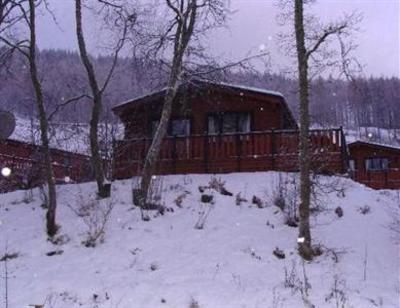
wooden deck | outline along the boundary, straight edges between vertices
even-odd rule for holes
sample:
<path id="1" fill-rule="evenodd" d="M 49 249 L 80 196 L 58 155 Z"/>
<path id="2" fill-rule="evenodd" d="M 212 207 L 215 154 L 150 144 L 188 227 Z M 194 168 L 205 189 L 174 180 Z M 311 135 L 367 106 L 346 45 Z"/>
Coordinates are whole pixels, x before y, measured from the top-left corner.
<path id="1" fill-rule="evenodd" d="M 193 135 L 189 137 L 169 137 L 164 139 L 156 170 L 156 174 L 218 173 L 265 171 L 271 170 L 284 171 L 298 171 L 298 163 L 299 132 L 295 130 L 270 130 L 266 131 L 237 134 L 205 135 Z M 343 173 L 347 171 L 347 153 L 345 139 L 341 128 L 325 130 L 310 130 L 310 135 L 312 159 L 312 168 L 318 172 L 327 173 Z M 121 179 L 128 178 L 140 174 L 144 159 L 151 143 L 151 139 L 133 139 L 115 142 L 114 179 Z"/>
<path id="2" fill-rule="evenodd" d="M 2 193 L 18 189 L 24 189 L 34 187 L 45 182 L 45 167 L 40 147 L 35 145 L 12 140 L 0 141 L 0 168 L 7 167 L 11 169 L 11 175 L 6 178 L 0 175 L 0 193 Z M 65 182 L 65 177 L 69 177 L 72 182 L 85 182 L 93 179 L 93 173 L 91 169 L 90 157 L 85 155 L 63 151 L 56 149 L 51 149 L 52 163 L 54 175 L 56 182 L 61 183 Z"/>

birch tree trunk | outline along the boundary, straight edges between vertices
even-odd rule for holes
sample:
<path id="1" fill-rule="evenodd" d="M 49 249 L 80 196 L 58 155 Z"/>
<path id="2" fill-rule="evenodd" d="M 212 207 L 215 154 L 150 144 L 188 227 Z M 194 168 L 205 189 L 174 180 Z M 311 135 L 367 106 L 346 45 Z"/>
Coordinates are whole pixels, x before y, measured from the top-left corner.
<path id="1" fill-rule="evenodd" d="M 28 58 L 30 69 L 30 73 L 33 86 L 35 93 L 39 115 L 42 149 L 44 156 L 44 161 L 48 191 L 48 207 L 46 215 L 46 221 L 47 233 L 51 238 L 57 233 L 58 227 L 56 223 L 56 215 L 57 199 L 55 182 L 52 165 L 51 155 L 49 145 L 48 128 L 48 124 L 41 83 L 38 74 L 36 58 L 36 13 L 35 0 L 29 0 L 29 25 L 30 37 Z"/>
<path id="2" fill-rule="evenodd" d="M 182 71 L 183 58 L 193 33 L 197 17 L 197 11 L 198 7 L 197 0 L 191 0 L 187 2 L 186 7 L 184 0 L 177 1 L 177 6 L 173 5 L 170 0 L 166 0 L 167 6 L 174 12 L 176 20 L 176 29 L 174 35 L 174 44 L 172 65 L 168 80 L 167 90 L 165 95 L 163 108 L 160 121 L 145 159 L 141 177 L 140 189 L 141 193 L 140 200 L 140 205 L 142 209 L 146 207 L 147 199 L 152 177 L 155 170 L 156 161 L 159 155 L 163 138 L 166 136 L 168 125 L 171 115 L 174 101 L 179 87 L 179 83 Z"/>
<path id="3" fill-rule="evenodd" d="M 299 254 L 305 259 L 310 260 L 314 257 L 311 245 L 310 218 L 310 198 L 311 192 L 310 169 L 309 133 L 309 127 L 310 123 L 309 116 L 309 91 L 308 70 L 307 51 L 305 45 L 305 41 L 303 13 L 303 0 L 295 0 L 295 31 L 298 66 L 299 93 L 300 115 L 300 147 L 299 156 L 300 178 L 300 197 L 299 216 L 300 220 L 299 225 L 299 233 L 298 244 Z"/>
<path id="4" fill-rule="evenodd" d="M 82 18 L 82 4 L 81 0 L 75 0 L 76 31 L 81 60 L 86 70 L 93 97 L 93 104 L 90 122 L 90 131 L 89 135 L 90 139 L 91 161 L 94 169 L 95 177 L 98 189 L 98 196 L 101 198 L 109 197 L 109 191 L 107 191 L 104 184 L 105 178 L 102 158 L 100 152 L 98 136 L 98 127 L 102 109 L 102 94 L 96 79 L 94 68 L 89 58 L 86 47 L 85 40 L 83 35 Z"/>

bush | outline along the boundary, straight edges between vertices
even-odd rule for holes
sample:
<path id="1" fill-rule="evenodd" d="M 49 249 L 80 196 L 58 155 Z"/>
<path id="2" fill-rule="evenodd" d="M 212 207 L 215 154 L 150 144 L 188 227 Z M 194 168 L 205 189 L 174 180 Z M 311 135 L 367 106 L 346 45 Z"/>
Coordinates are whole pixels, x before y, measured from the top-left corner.
<path id="1" fill-rule="evenodd" d="M 242 203 L 247 202 L 248 202 L 247 199 L 246 199 L 242 197 L 241 198 L 241 194 L 240 192 L 236 195 L 235 200 L 235 202 L 237 206 L 240 206 Z"/>
<path id="2" fill-rule="evenodd" d="M 69 203 L 68 206 L 83 222 L 87 229 L 86 234 L 86 239 L 81 242 L 86 247 L 95 247 L 98 243 L 102 243 L 104 239 L 106 227 L 112 212 L 114 206 L 114 202 L 110 200 L 102 199 L 104 200 L 91 199 L 93 200 L 84 200 L 83 196 L 80 194 L 80 201 L 76 207 L 72 207 Z"/>
<path id="3" fill-rule="evenodd" d="M 192 298 L 189 304 L 189 308 L 200 308 L 200 306 L 198 302 L 198 301 L 193 298 Z"/>
<path id="4" fill-rule="evenodd" d="M 279 259 L 283 259 L 285 258 L 285 254 L 283 250 L 280 250 L 277 246 L 273 252 L 274 255 Z"/>
<path id="5" fill-rule="evenodd" d="M 298 227 L 298 217 L 297 213 L 300 195 L 299 184 L 296 175 L 287 175 L 279 174 L 278 182 L 273 189 L 272 203 L 276 206 L 281 210 L 284 216 L 284 223 L 291 227 Z"/>
<path id="6" fill-rule="evenodd" d="M 339 218 L 343 216 L 343 210 L 340 206 L 336 208 L 335 211 L 335 212 Z"/>
<path id="7" fill-rule="evenodd" d="M 213 189 L 223 195 L 229 196 L 233 196 L 233 193 L 232 193 L 225 188 L 225 184 L 226 182 L 221 180 L 221 178 L 212 177 L 209 183 L 208 188 Z"/>
<path id="8" fill-rule="evenodd" d="M 368 205 L 364 205 L 366 206 L 360 207 L 358 209 L 359 213 L 363 214 L 364 215 L 368 214 L 368 212 L 369 214 L 371 210 L 369 206 Z"/>
<path id="9" fill-rule="evenodd" d="M 0 258 L 0 262 L 3 262 L 17 258 L 19 255 L 19 253 L 6 253 Z"/>
<path id="10" fill-rule="evenodd" d="M 256 205 L 259 208 L 264 208 L 264 204 L 262 200 L 258 197 L 254 195 L 252 199 L 252 203 Z"/>

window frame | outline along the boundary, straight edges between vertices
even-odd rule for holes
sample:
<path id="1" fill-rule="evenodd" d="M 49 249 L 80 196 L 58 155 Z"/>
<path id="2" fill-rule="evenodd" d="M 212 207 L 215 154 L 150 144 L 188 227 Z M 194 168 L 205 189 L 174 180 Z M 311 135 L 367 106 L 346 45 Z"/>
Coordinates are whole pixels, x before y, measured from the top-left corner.
<path id="1" fill-rule="evenodd" d="M 188 117 L 179 117 L 175 118 L 171 118 L 169 121 L 167 129 L 167 136 L 165 137 L 190 137 L 192 134 L 192 118 Z M 188 135 L 172 135 L 172 123 L 175 121 L 188 121 L 189 126 Z M 150 120 L 148 126 L 149 126 L 148 130 L 149 132 L 148 134 L 150 138 L 154 138 L 155 131 L 154 127 L 155 123 L 159 124 L 160 120 L 159 117 L 157 120 L 156 118 Z"/>
<path id="2" fill-rule="evenodd" d="M 206 120 L 206 135 L 213 135 L 234 134 L 241 134 L 249 133 L 253 131 L 253 113 L 250 111 L 230 111 L 226 112 L 213 112 L 207 113 Z M 235 116 L 235 132 L 224 132 L 224 116 Z M 245 132 L 239 130 L 239 117 L 242 115 L 247 116 L 249 122 L 248 126 L 249 130 Z M 210 120 L 213 116 L 216 121 L 216 126 L 217 130 L 214 134 L 210 132 Z"/>
<path id="3" fill-rule="evenodd" d="M 189 118 L 174 118 L 172 119 L 171 119 L 169 124 L 167 133 L 168 137 L 188 137 L 192 135 L 192 120 Z M 175 135 L 172 133 L 173 127 L 173 122 L 175 122 L 176 121 L 187 121 L 188 125 L 188 130 L 187 134 L 183 135 Z"/>
<path id="4" fill-rule="evenodd" d="M 367 172 L 384 172 L 389 170 L 389 164 L 390 162 L 388 157 L 382 156 L 375 156 L 373 157 L 366 157 L 364 160 L 364 167 Z M 379 168 L 371 168 L 371 162 L 369 166 L 368 164 L 368 161 L 372 162 L 375 160 L 379 160 Z M 385 159 L 386 161 L 386 166 L 385 167 L 384 161 Z"/>

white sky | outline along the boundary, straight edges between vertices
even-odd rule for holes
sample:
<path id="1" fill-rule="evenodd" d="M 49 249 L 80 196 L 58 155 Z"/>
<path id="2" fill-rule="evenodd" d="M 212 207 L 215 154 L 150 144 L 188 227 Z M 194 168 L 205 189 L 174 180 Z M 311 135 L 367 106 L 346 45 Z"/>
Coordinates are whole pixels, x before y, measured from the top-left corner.
<path id="1" fill-rule="evenodd" d="M 323 21 L 341 16 L 343 12 L 349 12 L 357 10 L 363 14 L 363 20 L 360 26 L 361 30 L 357 37 L 358 48 L 356 54 L 361 63 L 365 65 L 365 74 L 377 76 L 395 76 L 400 77 L 400 23 L 399 19 L 400 13 L 400 0 L 319 0 L 315 6 L 315 10 Z M 276 45 L 276 34 L 283 29 L 276 24 L 276 16 L 279 12 L 275 0 L 231 0 L 232 6 L 235 13 L 230 19 L 226 29 L 216 31 L 212 33 L 209 43 L 210 52 L 225 59 L 238 59 L 259 48 L 263 43 L 271 53 L 273 66 L 280 69 L 287 61 Z M 76 49 L 76 44 L 74 24 L 74 0 L 49 0 L 58 21 L 58 27 L 54 24 L 49 16 L 43 16 L 39 19 L 38 44 L 40 48 L 51 48 Z M 101 42 L 97 40 L 100 34 L 93 21 L 88 18 L 86 33 L 92 52 L 97 51 Z"/>

